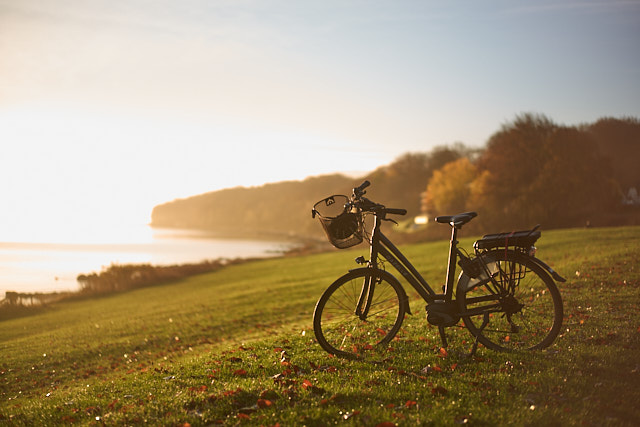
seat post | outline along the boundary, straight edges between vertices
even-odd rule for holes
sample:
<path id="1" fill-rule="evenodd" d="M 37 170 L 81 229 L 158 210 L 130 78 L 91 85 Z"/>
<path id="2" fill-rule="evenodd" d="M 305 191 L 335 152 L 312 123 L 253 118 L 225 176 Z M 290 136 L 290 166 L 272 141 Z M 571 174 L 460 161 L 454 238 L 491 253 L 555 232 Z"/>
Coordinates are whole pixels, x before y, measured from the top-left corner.
<path id="1" fill-rule="evenodd" d="M 457 235 L 458 227 L 452 223 L 452 230 L 450 244 L 449 257 L 447 269 L 447 273 L 445 287 L 445 297 L 448 302 L 452 299 L 455 276 L 456 267 L 457 249 Z"/>

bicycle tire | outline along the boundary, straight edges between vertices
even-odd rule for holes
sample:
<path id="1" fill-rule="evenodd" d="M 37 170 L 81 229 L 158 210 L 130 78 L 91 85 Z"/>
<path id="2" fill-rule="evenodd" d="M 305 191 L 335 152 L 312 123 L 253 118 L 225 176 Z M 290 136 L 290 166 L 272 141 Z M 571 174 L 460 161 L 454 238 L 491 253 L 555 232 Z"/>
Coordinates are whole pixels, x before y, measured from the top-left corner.
<path id="1" fill-rule="evenodd" d="M 391 275 L 382 271 L 363 268 L 345 274 L 330 285 L 319 299 L 315 307 L 313 320 L 316 339 L 324 350 L 337 356 L 348 358 L 363 358 L 368 353 L 390 342 L 400 329 L 405 314 L 408 310 L 406 293 L 398 281 Z M 364 285 L 369 278 L 374 279 L 375 286 L 371 303 L 371 307 L 366 320 L 362 320 L 355 312 Z"/>
<path id="2" fill-rule="evenodd" d="M 551 276 L 531 258 L 515 251 L 500 249 L 482 255 L 485 265 L 501 286 L 496 288 L 495 282 L 488 281 L 488 276 L 485 272 L 478 278 L 472 279 L 463 272 L 458 282 L 456 296 L 464 325 L 477 340 L 488 348 L 501 351 L 528 350 L 542 349 L 551 345 L 559 333 L 562 325 L 563 313 L 563 305 L 559 290 Z M 482 329 L 485 316 L 484 312 L 488 313 L 488 324 Z M 475 314 L 465 316 L 470 310 L 475 310 Z M 509 290 L 499 291 L 500 287 Z"/>

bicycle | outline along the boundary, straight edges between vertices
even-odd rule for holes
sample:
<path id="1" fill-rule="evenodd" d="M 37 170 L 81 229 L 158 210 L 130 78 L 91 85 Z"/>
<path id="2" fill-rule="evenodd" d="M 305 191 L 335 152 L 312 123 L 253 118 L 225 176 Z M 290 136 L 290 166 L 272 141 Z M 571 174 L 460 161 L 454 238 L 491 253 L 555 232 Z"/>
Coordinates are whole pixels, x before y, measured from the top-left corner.
<path id="1" fill-rule="evenodd" d="M 470 355 L 475 354 L 479 344 L 494 350 L 546 349 L 555 339 L 561 328 L 563 316 L 563 303 L 555 281 L 564 282 L 564 278 L 542 261 L 535 257 L 535 242 L 542 236 L 537 226 L 530 230 L 487 235 L 474 243 L 474 255 L 469 255 L 458 247 L 457 234 L 462 227 L 478 215 L 472 212 L 436 217 L 436 222 L 450 225 L 452 230 L 446 279 L 442 294 L 436 293 L 398 248 L 381 232 L 382 221 L 393 221 L 386 215 L 406 215 L 406 209 L 388 208 L 363 197 L 370 183 L 366 181 L 354 189 L 352 196 L 334 195 L 317 202 L 312 209 L 312 217 L 319 219 L 330 242 L 340 250 L 362 243 L 366 233 L 365 216 L 373 215 L 372 231 L 367 235 L 370 249 L 369 260 L 360 255 L 355 260 L 361 267 L 350 270 L 330 285 L 319 299 L 315 307 L 313 321 L 315 336 L 322 348 L 331 354 L 349 358 L 362 358 L 375 349 L 389 343 L 399 331 L 406 314 L 411 314 L 407 293 L 398 279 L 384 268 L 384 260 L 396 269 L 426 302 L 427 322 L 438 327 L 443 348 L 448 346 L 445 328 L 457 325 L 461 318 L 464 325 L 475 338 Z M 456 260 L 461 267 L 454 295 Z"/>

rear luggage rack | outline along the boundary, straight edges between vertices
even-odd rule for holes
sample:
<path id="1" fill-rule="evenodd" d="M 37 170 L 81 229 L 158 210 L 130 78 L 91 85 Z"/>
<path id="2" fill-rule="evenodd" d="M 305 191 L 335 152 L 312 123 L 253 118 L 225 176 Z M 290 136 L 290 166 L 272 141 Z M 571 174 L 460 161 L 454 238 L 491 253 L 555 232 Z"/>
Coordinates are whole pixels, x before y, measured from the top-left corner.
<path id="1" fill-rule="evenodd" d="M 540 226 L 536 226 L 532 230 L 518 231 L 507 233 L 492 234 L 486 235 L 481 239 L 477 240 L 474 244 L 474 249 L 477 251 L 498 248 L 515 247 L 527 249 L 534 245 L 537 240 L 541 237 L 541 232 L 536 229 Z"/>

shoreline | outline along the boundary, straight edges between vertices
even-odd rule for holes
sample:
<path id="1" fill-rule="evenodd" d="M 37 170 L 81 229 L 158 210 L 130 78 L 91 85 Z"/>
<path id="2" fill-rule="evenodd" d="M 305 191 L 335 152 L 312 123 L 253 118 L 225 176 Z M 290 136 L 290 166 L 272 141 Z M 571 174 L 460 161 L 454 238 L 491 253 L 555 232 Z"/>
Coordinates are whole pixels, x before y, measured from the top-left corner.
<path id="1" fill-rule="evenodd" d="M 253 236 L 248 234 L 235 236 L 184 229 L 154 229 L 154 234 L 149 233 L 138 239 L 137 235 L 120 243 L 82 242 L 62 243 L 0 242 L 0 299 L 9 291 L 24 293 L 45 293 L 75 291 L 79 289 L 76 279 L 79 274 L 97 273 L 112 265 L 143 264 L 162 266 L 199 263 L 212 260 L 246 258 L 267 258 L 284 255 L 307 245 L 304 239 L 287 238 L 283 236 Z"/>
<path id="2" fill-rule="evenodd" d="M 317 239 L 295 239 L 291 238 L 289 247 L 279 249 L 277 248 L 267 250 L 260 256 L 251 256 L 230 258 L 204 259 L 194 262 L 154 264 L 148 263 L 112 263 L 108 266 L 103 266 L 99 271 L 83 272 L 75 276 L 76 289 L 64 289 L 48 291 L 23 292 L 9 289 L 4 290 L 4 299 L 0 299 L 0 313 L 10 307 L 14 308 L 19 307 L 29 310 L 45 307 L 50 304 L 65 300 L 89 297 L 132 290 L 138 288 L 159 285 L 167 282 L 167 278 L 157 277 L 144 284 L 105 292 L 93 292 L 83 289 L 82 281 L 92 277 L 97 278 L 104 274 L 108 275 L 113 270 L 132 270 L 134 275 L 140 271 L 186 270 L 186 273 L 170 275 L 169 280 L 177 280 L 198 274 L 214 271 L 230 265 L 243 263 L 266 259 L 306 255 L 324 252 L 332 248 L 328 242 Z M 243 238 L 238 236 L 234 237 L 208 234 L 203 239 L 257 241 L 256 236 Z M 265 238 L 260 241 L 276 243 L 273 239 Z M 7 317 L 0 314 L 0 320 Z M 61 245 L 49 244 L 53 247 Z M 198 232 L 201 230 L 192 230 Z"/>
<path id="3" fill-rule="evenodd" d="M 145 264 L 112 265 L 98 273 L 78 274 L 77 279 L 79 289 L 72 291 L 38 292 L 26 292 L 6 291 L 4 299 L 0 299 L 0 321 L 16 317 L 20 317 L 41 311 L 53 304 L 64 301 L 98 297 L 126 292 L 142 288 L 151 287 L 183 279 L 192 276 L 217 271 L 227 266 L 250 262 L 262 258 L 237 258 L 233 259 L 203 260 L 197 263 L 187 263 L 161 266 Z"/>

